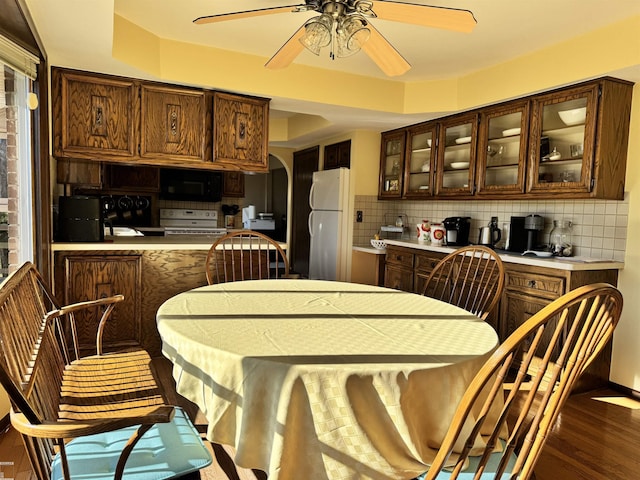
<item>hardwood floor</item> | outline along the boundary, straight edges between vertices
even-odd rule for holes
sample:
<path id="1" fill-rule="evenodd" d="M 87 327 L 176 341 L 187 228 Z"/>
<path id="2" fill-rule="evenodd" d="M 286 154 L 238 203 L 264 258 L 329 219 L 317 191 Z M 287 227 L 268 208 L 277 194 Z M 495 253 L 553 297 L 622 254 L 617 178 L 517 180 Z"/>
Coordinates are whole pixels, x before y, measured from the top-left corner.
<path id="1" fill-rule="evenodd" d="M 640 469 L 640 402 L 626 397 L 610 389 L 606 389 L 572 396 L 564 407 L 557 424 L 549 438 L 536 468 L 536 480 L 636 480 Z M 0 465 L 0 478 L 13 478 L 17 480 L 35 480 L 24 452 L 20 438 L 12 428 L 0 435 L 0 463 L 14 462 L 13 466 Z M 232 459 L 233 451 L 229 448 L 209 444 L 214 455 L 214 464 L 201 471 L 201 480 L 266 480 L 264 473 L 235 467 Z"/>

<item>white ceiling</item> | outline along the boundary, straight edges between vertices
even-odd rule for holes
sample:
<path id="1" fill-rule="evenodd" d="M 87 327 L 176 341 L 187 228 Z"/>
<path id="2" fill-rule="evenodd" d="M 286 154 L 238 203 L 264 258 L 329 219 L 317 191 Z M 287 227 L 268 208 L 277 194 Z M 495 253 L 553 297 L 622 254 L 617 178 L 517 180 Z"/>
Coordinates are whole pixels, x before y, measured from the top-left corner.
<path id="1" fill-rule="evenodd" d="M 302 3 L 290 0 L 25 0 L 39 35 L 53 64 L 90 70 L 144 76 L 144 72 L 124 71 L 121 63 L 111 58 L 114 12 L 160 37 L 263 56 L 267 60 L 313 13 L 287 13 L 197 26 L 191 22 L 199 16 Z M 405 82 L 457 77 L 495 65 L 627 18 L 640 14 L 640 0 L 402 0 L 410 3 L 452 7 L 471 10 L 477 21 L 474 32 L 466 34 L 375 19 L 371 22 L 413 66 L 408 73 L 394 79 Z M 325 111 L 321 105 L 309 105 L 281 98 L 272 100 L 272 108 L 279 111 L 318 114 L 331 119 L 336 128 L 376 128 L 382 130 L 413 122 L 407 116 L 379 115 L 373 125 L 371 112 L 350 111 L 338 108 Z M 317 57 L 305 50 L 296 58 L 295 63 L 388 79 L 363 52 L 344 59 L 331 60 L 325 51 Z M 273 115 L 288 115 L 276 111 Z"/>

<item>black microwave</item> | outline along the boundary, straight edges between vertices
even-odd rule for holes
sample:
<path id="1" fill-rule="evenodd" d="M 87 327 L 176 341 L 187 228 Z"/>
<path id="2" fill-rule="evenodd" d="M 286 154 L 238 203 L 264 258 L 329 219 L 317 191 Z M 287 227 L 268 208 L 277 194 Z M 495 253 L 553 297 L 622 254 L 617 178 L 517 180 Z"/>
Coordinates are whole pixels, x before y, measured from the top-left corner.
<path id="1" fill-rule="evenodd" d="M 222 197 L 222 173 L 210 171 L 181 169 L 168 169 L 162 168 L 160 171 L 160 198 L 167 200 L 198 201 L 207 202 L 219 202 Z"/>

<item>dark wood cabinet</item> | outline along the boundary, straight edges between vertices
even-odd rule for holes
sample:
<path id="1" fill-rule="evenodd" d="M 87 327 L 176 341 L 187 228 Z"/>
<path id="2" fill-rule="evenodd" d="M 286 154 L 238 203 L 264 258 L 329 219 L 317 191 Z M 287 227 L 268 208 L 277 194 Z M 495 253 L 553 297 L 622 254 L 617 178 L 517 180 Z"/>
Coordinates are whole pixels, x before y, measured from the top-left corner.
<path id="1" fill-rule="evenodd" d="M 205 118 L 206 112 L 205 95 L 203 91 L 154 85 L 141 84 L 141 131 L 140 154 L 142 158 L 181 160 L 201 162 L 205 161 Z"/>
<path id="2" fill-rule="evenodd" d="M 525 190 L 526 157 L 529 135 L 529 110 L 530 102 L 526 100 L 506 103 L 493 108 L 488 108 L 481 111 L 477 155 L 477 165 L 476 194 L 481 197 L 487 196 L 522 195 Z"/>
<path id="3" fill-rule="evenodd" d="M 424 198 L 469 199 L 584 198 L 623 199 L 633 83 L 606 77 L 512 101 L 502 103 L 388 132 L 382 133 L 379 198 L 410 199 Z M 429 175 L 418 170 L 418 164 L 413 157 L 418 150 L 410 139 L 420 137 L 411 133 L 429 127 L 437 129 L 437 141 L 435 145 L 436 162 L 429 165 Z M 396 181 L 394 175 L 396 162 L 402 167 L 402 181 Z M 404 148 L 399 155 L 394 146 L 403 141 Z M 402 194 L 393 188 L 398 184 Z"/>
<path id="4" fill-rule="evenodd" d="M 245 178 L 243 172 L 233 171 L 225 171 L 223 175 L 223 191 L 222 193 L 223 197 L 244 197 L 245 193 Z"/>
<path id="5" fill-rule="evenodd" d="M 65 304 L 80 302 L 120 294 L 124 294 L 125 300 L 117 304 L 104 331 L 103 344 L 106 351 L 141 344 L 141 332 L 142 256 L 121 254 L 106 256 L 86 254 L 79 254 L 55 255 L 54 259 L 56 296 Z M 94 312 L 89 315 L 85 313 L 78 313 L 78 325 L 83 327 L 78 331 L 80 347 L 84 352 L 95 352 L 95 341 L 97 329 L 97 321 L 101 317 Z"/>
<path id="6" fill-rule="evenodd" d="M 434 182 L 435 156 L 437 141 L 437 123 L 429 122 L 406 129 L 406 139 L 404 169 L 403 196 L 409 199 L 415 199 L 428 198 L 435 193 Z"/>
<path id="7" fill-rule="evenodd" d="M 379 181 L 379 192 L 378 197 L 381 199 L 398 199 L 402 197 L 405 147 L 406 135 L 406 131 L 403 129 L 382 133 Z"/>
<path id="8" fill-rule="evenodd" d="M 107 164 L 103 166 L 105 179 L 104 186 L 110 190 L 125 190 L 129 191 L 133 190 L 142 192 L 159 192 L 160 186 L 160 168 L 149 166 L 131 166 L 119 164 Z"/>
<path id="9" fill-rule="evenodd" d="M 632 92 L 632 83 L 605 78 L 533 98 L 529 153 L 529 171 L 527 191 L 533 194 L 567 198 L 601 198 L 623 200 Z"/>
<path id="10" fill-rule="evenodd" d="M 324 170 L 339 168 L 341 167 L 350 168 L 351 140 L 347 140 L 345 141 L 325 146 L 324 153 Z"/>
<path id="11" fill-rule="evenodd" d="M 451 117 L 439 123 L 439 132 L 436 173 L 436 195 L 440 197 L 452 197 L 461 198 L 470 197 L 474 192 L 477 137 L 478 127 L 478 117 L 475 113 Z"/>
<path id="12" fill-rule="evenodd" d="M 223 170 L 268 172 L 268 122 L 269 100 L 265 99 L 177 86 L 53 67 L 52 72 L 52 84 L 54 156 L 58 159 L 83 159 L 88 161 Z M 74 183 L 78 173 L 86 174 L 86 168 L 64 165 L 57 173 L 60 183 Z M 92 172 L 79 178 L 79 183 L 89 186 L 100 186 Z"/>
<path id="13" fill-rule="evenodd" d="M 264 172 L 268 171 L 268 114 L 269 100 L 259 98 L 247 97 L 225 93 L 215 92 L 213 96 L 213 163 L 225 169 Z"/>
<path id="14" fill-rule="evenodd" d="M 138 139 L 138 91 L 136 83 L 132 80 L 112 78 L 98 75 L 90 75 L 57 69 L 52 69 L 52 84 L 54 155 L 61 157 L 96 159 L 120 158 L 131 159 L 137 155 Z"/>
<path id="15" fill-rule="evenodd" d="M 410 249 L 396 246 L 387 245 L 386 249 L 385 264 L 385 287 L 391 288 L 404 291 L 413 292 L 414 288 L 413 277 L 414 279 L 414 251 Z"/>

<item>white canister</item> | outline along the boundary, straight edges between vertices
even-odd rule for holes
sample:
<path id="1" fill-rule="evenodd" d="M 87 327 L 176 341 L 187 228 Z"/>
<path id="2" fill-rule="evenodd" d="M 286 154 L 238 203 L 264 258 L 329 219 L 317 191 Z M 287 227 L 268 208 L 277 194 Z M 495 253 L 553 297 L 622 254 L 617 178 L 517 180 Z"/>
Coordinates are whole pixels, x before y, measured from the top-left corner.
<path id="1" fill-rule="evenodd" d="M 435 246 L 442 246 L 445 236 L 446 231 L 443 225 L 439 223 L 431 224 L 430 232 L 431 244 Z"/>
<path id="2" fill-rule="evenodd" d="M 427 220 L 423 220 L 423 222 L 416 225 L 417 231 L 417 238 L 419 243 L 427 243 L 431 241 L 430 232 L 430 225 Z"/>

